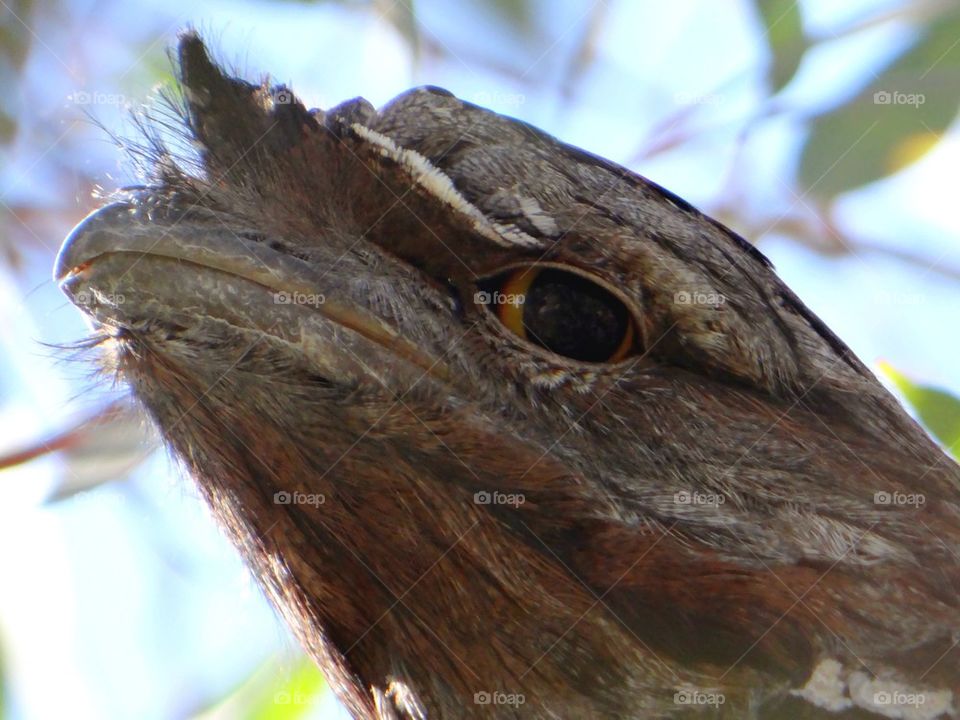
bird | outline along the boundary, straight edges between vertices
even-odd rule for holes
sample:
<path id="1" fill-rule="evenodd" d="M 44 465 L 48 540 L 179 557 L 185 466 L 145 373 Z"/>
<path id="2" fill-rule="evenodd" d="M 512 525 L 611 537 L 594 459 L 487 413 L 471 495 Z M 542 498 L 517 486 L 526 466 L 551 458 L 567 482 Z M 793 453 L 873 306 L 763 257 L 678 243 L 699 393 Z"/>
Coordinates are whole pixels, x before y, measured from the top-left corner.
<path id="1" fill-rule="evenodd" d="M 215 61 L 197 31 L 186 30 L 177 41 L 177 89 L 166 96 L 165 113 L 144 122 L 135 154 L 145 170 L 144 184 L 122 189 L 71 231 L 56 260 L 54 279 L 93 324 L 104 369 L 120 378 L 152 419 L 270 599 L 356 720 L 476 718 L 958 718 L 960 683 L 960 470 L 844 343 L 790 290 L 758 248 L 676 195 L 630 170 L 432 86 L 411 89 L 378 109 L 359 97 L 328 109 L 308 109 L 287 85 L 245 81 Z"/>

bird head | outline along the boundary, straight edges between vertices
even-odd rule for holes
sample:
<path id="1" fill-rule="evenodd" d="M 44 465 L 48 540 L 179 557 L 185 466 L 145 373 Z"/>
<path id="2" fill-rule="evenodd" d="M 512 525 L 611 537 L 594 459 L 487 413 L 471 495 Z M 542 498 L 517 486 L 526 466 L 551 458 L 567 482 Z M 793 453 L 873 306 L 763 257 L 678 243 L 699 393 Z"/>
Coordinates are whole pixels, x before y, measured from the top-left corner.
<path id="1" fill-rule="evenodd" d="M 403 94 L 379 110 L 359 98 L 327 110 L 308 110 L 286 86 L 247 83 L 222 70 L 192 31 L 179 41 L 179 93 L 168 100 L 170 113 L 144 126 L 149 179 L 82 221 L 64 244 L 54 275 L 99 330 L 105 358 L 145 407 L 284 617 L 356 717 L 674 717 L 693 710 L 685 697 L 720 697 L 731 718 L 796 701 L 816 711 L 871 710 L 869 692 L 926 691 L 932 708 L 950 712 L 957 688 L 960 474 L 857 358 L 780 280 L 768 260 L 745 240 L 668 191 L 618 165 L 562 143 L 537 129 L 426 86 Z M 917 503 L 882 502 L 896 493 Z"/>

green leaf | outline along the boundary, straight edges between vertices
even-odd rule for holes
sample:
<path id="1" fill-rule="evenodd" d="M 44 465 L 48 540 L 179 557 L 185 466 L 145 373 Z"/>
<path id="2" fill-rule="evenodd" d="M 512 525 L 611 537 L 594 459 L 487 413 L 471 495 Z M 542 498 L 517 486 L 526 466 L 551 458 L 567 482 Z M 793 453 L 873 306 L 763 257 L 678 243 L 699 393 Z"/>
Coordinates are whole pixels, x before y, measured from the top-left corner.
<path id="1" fill-rule="evenodd" d="M 293 720 L 303 717 L 317 701 L 326 687 L 324 678 L 311 659 L 303 657 L 297 667 L 292 670 L 286 680 L 261 696 L 259 701 L 250 706 L 249 720 Z"/>
<path id="2" fill-rule="evenodd" d="M 915 410 L 921 421 L 930 432 L 955 458 L 960 459 L 960 399 L 943 390 L 934 387 L 916 384 L 887 363 L 881 363 L 880 367 L 884 374 L 892 381 L 908 402 Z"/>
<path id="3" fill-rule="evenodd" d="M 533 30 L 533 9 L 529 0 L 487 0 L 483 3 L 487 5 L 499 15 L 501 20 L 525 33 Z"/>
<path id="4" fill-rule="evenodd" d="M 0 645 L 0 720 L 4 718 L 8 717 L 8 700 L 9 696 L 8 691 L 5 652 L 2 645 Z"/>
<path id="5" fill-rule="evenodd" d="M 8 144 L 15 138 L 18 127 L 18 113 L 16 99 L 18 93 L 14 91 L 15 86 L 21 82 L 22 71 L 30 51 L 32 36 L 24 27 L 24 23 L 30 23 L 33 10 L 33 2 L 25 0 L 3 4 L 3 10 L 0 14 L 0 84 L 9 89 L 0 99 L 0 144 Z"/>
<path id="6" fill-rule="evenodd" d="M 267 661 L 226 697 L 221 699 L 212 707 L 194 716 L 194 720 L 215 720 L 226 717 L 248 720 L 298 720 L 306 716 L 321 698 L 327 688 L 324 678 L 313 662 L 304 655 L 292 666 L 276 658 Z"/>
<path id="7" fill-rule="evenodd" d="M 21 70 L 26 60 L 30 46 L 32 35 L 23 25 L 32 23 L 33 2 L 29 0 L 21 0 L 17 2 L 12 2 L 3 5 L 5 12 L 0 15 L 0 57 L 4 63 L 8 63 L 16 70 Z"/>
<path id="8" fill-rule="evenodd" d="M 827 199 L 887 176 L 916 160 L 937 143 L 956 117 L 960 96 L 960 11 L 953 9 L 932 19 L 926 26 L 917 42 L 903 53 L 850 101 L 814 120 L 800 159 L 798 182 L 802 191 Z"/>
<path id="9" fill-rule="evenodd" d="M 768 79 L 772 92 L 776 93 L 786 85 L 795 74 L 808 47 L 803 31 L 802 19 L 798 0 L 755 0 L 756 7 L 765 27 L 764 39 L 772 56 L 768 69 Z"/>

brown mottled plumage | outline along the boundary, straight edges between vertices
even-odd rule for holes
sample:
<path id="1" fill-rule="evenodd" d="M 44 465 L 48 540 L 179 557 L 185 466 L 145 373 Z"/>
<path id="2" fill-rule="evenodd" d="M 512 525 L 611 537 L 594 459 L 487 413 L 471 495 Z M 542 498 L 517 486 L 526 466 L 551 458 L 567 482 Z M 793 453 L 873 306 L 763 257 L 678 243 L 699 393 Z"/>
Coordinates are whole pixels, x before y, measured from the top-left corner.
<path id="1" fill-rule="evenodd" d="M 84 220 L 64 246 L 55 273 L 70 296 L 102 326 L 115 367 L 159 426 L 280 611 L 356 718 L 667 718 L 703 714 L 726 717 L 959 717 L 960 473 L 837 337 L 779 280 L 764 257 L 742 239 L 659 187 L 620 167 L 432 87 L 409 91 L 377 111 L 360 98 L 328 111 L 308 111 L 286 89 L 232 79 L 211 62 L 199 37 L 186 33 L 179 50 L 183 129 L 199 147 L 199 158 L 173 160 L 156 132 L 151 137 L 152 181 Z M 622 360 L 592 363 L 565 357 L 519 335 L 479 296 L 508 269 L 533 265 L 575 272 L 611 307 L 626 308 L 634 335 Z M 601 321 L 545 308 L 546 314 L 588 335 Z"/>

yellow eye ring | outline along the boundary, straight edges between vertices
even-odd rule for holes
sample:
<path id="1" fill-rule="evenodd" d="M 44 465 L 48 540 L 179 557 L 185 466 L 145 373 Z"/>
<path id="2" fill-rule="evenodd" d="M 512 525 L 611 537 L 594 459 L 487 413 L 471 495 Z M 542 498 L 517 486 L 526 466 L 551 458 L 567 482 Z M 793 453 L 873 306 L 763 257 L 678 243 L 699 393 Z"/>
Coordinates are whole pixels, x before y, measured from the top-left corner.
<path id="1" fill-rule="evenodd" d="M 634 329 L 635 323 L 631 317 L 631 321 L 627 324 L 622 341 L 618 347 L 606 362 L 611 363 L 618 362 L 627 357 L 634 345 L 635 333 Z"/>
<path id="2" fill-rule="evenodd" d="M 527 267 L 512 272 L 507 278 L 501 287 L 504 300 L 511 299 L 525 298 L 533 282 L 540 273 L 540 269 L 535 267 Z M 524 339 L 528 339 L 526 329 L 523 321 L 524 307 L 524 302 L 509 302 L 503 301 L 496 303 L 496 313 L 502 324 L 518 336 Z"/>

